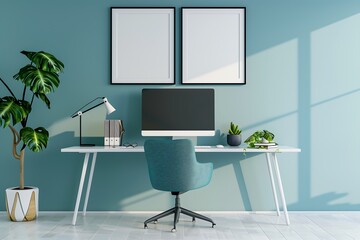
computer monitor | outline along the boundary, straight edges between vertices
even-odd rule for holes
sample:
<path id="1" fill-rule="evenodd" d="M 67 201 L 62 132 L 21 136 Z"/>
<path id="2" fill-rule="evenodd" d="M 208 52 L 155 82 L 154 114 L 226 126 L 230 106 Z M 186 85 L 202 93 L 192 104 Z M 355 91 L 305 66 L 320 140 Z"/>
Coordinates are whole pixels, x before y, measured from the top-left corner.
<path id="1" fill-rule="evenodd" d="M 187 88 L 183 89 L 177 88 L 173 88 L 169 89 L 142 89 L 142 136 L 215 136 L 215 118 L 214 95 L 214 89 L 193 89 Z"/>

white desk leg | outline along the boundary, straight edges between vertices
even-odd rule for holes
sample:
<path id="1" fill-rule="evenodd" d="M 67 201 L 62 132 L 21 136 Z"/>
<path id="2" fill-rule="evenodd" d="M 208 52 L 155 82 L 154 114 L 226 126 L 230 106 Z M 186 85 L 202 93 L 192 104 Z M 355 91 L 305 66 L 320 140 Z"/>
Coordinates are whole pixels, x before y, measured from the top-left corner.
<path id="1" fill-rule="evenodd" d="M 268 169 L 271 181 L 271 183 L 273 194 L 274 200 L 276 207 L 277 215 L 280 216 L 279 204 L 278 201 L 276 188 L 274 180 L 272 168 L 271 159 L 270 153 L 266 153 L 266 157 L 267 161 Z"/>
<path id="2" fill-rule="evenodd" d="M 278 163 L 276 153 L 271 153 L 273 154 L 273 158 L 275 170 L 275 173 L 277 177 L 279 188 L 281 198 L 283 206 L 283 209 L 287 225 L 291 224 L 290 223 L 289 217 L 288 215 L 287 206 L 283 189 L 282 181 L 281 178 Z"/>
<path id="3" fill-rule="evenodd" d="M 96 151 L 95 153 L 93 153 L 92 163 L 91 166 L 89 178 L 87 188 L 85 200 L 83 210 L 83 217 L 84 215 L 85 217 L 87 208 L 89 196 L 92 182 L 94 170 L 96 162 L 97 155 Z"/>
<path id="4" fill-rule="evenodd" d="M 74 212 L 72 223 L 72 225 L 75 225 L 76 223 L 79 206 L 81 198 L 82 192 L 83 187 L 86 174 L 87 167 L 90 153 L 86 153 L 84 159 L 83 167 L 81 176 L 79 186 L 76 203 L 75 207 Z"/>

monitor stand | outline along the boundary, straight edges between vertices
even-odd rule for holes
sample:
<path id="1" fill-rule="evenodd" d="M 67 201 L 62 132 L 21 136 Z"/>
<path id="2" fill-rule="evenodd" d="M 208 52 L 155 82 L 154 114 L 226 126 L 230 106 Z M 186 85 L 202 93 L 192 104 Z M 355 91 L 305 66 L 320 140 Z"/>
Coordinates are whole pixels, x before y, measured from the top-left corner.
<path id="1" fill-rule="evenodd" d="M 190 136 L 186 137 L 182 136 L 173 136 L 172 138 L 173 140 L 182 139 L 187 139 L 191 140 L 194 146 L 197 146 L 197 137 L 195 136 Z"/>

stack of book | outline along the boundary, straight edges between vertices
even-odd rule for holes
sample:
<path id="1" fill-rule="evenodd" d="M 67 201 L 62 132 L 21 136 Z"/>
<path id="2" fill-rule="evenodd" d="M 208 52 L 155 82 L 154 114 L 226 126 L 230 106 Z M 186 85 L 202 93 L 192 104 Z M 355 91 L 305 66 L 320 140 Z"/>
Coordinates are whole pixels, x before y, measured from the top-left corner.
<path id="1" fill-rule="evenodd" d="M 268 143 L 256 143 L 254 144 L 256 148 L 269 149 L 271 149 L 278 148 L 278 144 L 274 142 L 270 142 Z"/>

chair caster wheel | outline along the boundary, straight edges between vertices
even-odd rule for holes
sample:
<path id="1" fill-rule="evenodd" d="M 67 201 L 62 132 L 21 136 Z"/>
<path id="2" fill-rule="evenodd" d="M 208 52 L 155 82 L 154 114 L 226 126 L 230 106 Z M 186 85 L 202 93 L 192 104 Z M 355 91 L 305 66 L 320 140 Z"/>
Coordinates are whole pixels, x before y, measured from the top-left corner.
<path id="1" fill-rule="evenodd" d="M 192 222 L 195 222 L 196 220 L 194 216 L 192 219 Z"/>
<path id="2" fill-rule="evenodd" d="M 216 224 L 214 222 L 212 225 L 212 228 L 214 228 Z"/>
<path id="3" fill-rule="evenodd" d="M 156 220 L 152 222 L 155 224 L 157 224 L 159 222 Z"/>
<path id="4" fill-rule="evenodd" d="M 176 228 L 174 228 L 170 231 L 174 233 L 176 232 Z"/>
<path id="5" fill-rule="evenodd" d="M 144 228 L 144 229 L 148 229 L 148 227 L 145 223 Z"/>

